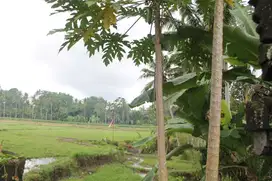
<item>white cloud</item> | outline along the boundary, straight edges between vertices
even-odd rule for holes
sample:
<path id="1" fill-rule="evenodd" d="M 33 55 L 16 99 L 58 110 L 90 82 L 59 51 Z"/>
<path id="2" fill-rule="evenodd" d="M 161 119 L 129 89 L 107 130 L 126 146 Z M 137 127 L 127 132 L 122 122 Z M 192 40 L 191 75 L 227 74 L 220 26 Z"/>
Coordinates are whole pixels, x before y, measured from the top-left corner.
<path id="1" fill-rule="evenodd" d="M 7 89 L 15 87 L 25 92 L 32 94 L 38 89 L 44 89 L 54 91 L 67 92 L 79 98 L 86 96 L 102 96 L 108 99 L 113 99 L 119 96 L 127 98 L 130 101 L 139 94 L 147 80 L 138 80 L 141 67 L 135 67 L 131 61 L 115 62 L 108 67 L 105 67 L 100 58 L 99 54 L 91 58 L 87 56 L 86 51 L 83 46 L 79 44 L 69 52 L 63 52 L 58 55 L 58 49 L 63 40 L 62 35 L 46 36 L 49 30 L 62 27 L 65 21 L 65 15 L 49 17 L 49 15 L 52 11 L 49 5 L 41 0 L 29 0 L 25 1 L 17 0 L 11 1 L 1 1 L 0 4 L 1 27 L 0 32 L 0 48 L 1 52 L 0 57 L 0 84 L 2 88 Z M 143 22 L 139 22 L 136 27 L 129 32 L 130 38 L 139 38 L 146 35 L 149 31 L 149 26 Z M 126 31 L 134 21 L 130 20 L 122 23 L 118 30 L 122 32 Z"/>

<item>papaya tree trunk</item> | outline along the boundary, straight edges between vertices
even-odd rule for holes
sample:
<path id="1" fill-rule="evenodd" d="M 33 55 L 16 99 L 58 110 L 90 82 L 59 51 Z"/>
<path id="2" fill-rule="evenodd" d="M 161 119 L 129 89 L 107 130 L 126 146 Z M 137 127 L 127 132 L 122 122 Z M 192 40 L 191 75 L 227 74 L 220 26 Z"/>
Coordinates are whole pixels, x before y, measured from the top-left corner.
<path id="1" fill-rule="evenodd" d="M 223 49 L 223 12 L 224 0 L 216 0 L 215 4 L 214 21 L 213 37 L 212 62 L 212 69 L 211 86 L 210 115 L 208 142 L 207 162 L 206 165 L 206 181 L 218 181 L 219 156 L 220 144 L 220 125 L 221 109 L 222 87 L 222 63 L 223 55 L 222 57 Z"/>
<path id="2" fill-rule="evenodd" d="M 156 0 L 155 2 L 154 0 L 155 21 L 155 46 L 156 64 L 155 81 L 156 103 L 156 114 L 157 126 L 158 136 L 157 143 L 158 149 L 159 171 L 159 181 L 168 181 L 168 176 L 166 164 L 166 154 L 165 139 L 164 118 L 163 96 L 163 90 L 162 86 L 163 82 L 163 78 L 162 61 L 163 61 L 161 45 L 160 41 L 161 35 L 160 13 L 160 5 L 158 0 Z"/>

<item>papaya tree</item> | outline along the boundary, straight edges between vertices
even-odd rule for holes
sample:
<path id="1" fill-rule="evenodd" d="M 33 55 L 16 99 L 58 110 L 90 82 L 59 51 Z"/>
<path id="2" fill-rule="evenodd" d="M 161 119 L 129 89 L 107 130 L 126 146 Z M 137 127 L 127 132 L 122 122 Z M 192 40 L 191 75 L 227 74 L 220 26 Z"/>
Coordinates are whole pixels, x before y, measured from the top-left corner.
<path id="1" fill-rule="evenodd" d="M 163 99 L 162 82 L 162 64 L 163 58 L 161 47 L 161 28 L 162 22 L 161 11 L 162 7 L 169 7 L 172 3 L 165 1 L 158 0 L 148 1 L 141 1 L 137 2 L 125 0 L 115 1 L 92 0 L 84 1 L 77 0 L 68 2 L 60 0 L 46 0 L 46 2 L 54 4 L 51 7 L 56 11 L 52 14 L 63 12 L 67 12 L 70 13 L 70 18 L 68 18 L 65 28 L 52 30 L 49 34 L 52 34 L 58 32 L 66 32 L 65 41 L 61 46 L 60 51 L 66 47 L 69 49 L 82 38 L 85 46 L 88 50 L 90 56 L 102 49 L 103 55 L 103 62 L 107 65 L 115 59 L 121 60 L 126 52 L 125 49 L 130 49 L 127 56 L 128 58 L 132 58 L 137 65 L 141 63 L 148 63 L 153 59 L 153 55 L 155 52 L 156 62 L 156 73 L 155 77 L 156 97 L 156 117 L 158 124 L 158 144 L 159 176 L 160 180 L 164 181 L 168 180 L 166 165 L 164 125 Z M 130 42 L 127 38 L 127 31 L 123 35 L 112 30 L 117 28 L 117 20 L 130 17 L 131 16 L 140 16 L 134 24 L 143 16 L 149 24 L 154 24 L 155 28 L 155 40 L 148 37 Z M 143 6 L 143 8 L 137 8 Z"/>
<path id="2" fill-rule="evenodd" d="M 135 1 L 123 0 L 115 1 L 93 0 L 82 1 L 80 0 L 67 1 L 57 0 L 44 0 L 51 4 L 54 11 L 52 14 L 63 13 L 68 13 L 69 15 L 64 28 L 52 30 L 49 34 L 60 32 L 65 32 L 65 41 L 61 46 L 60 51 L 67 47 L 68 50 L 78 42 L 83 39 L 84 45 L 88 51 L 90 56 L 94 55 L 97 52 L 102 51 L 103 55 L 103 62 L 107 65 L 115 59 L 121 60 L 125 57 L 133 59 L 135 64 L 146 63 L 153 61 L 153 57 L 156 48 L 157 71 L 161 71 L 160 61 L 158 57 L 161 56 L 160 49 L 160 44 L 164 42 L 160 40 L 161 27 L 157 28 L 160 25 L 170 19 L 173 24 L 176 24 L 173 18 L 173 10 L 179 10 L 179 2 L 173 1 Z M 118 23 L 118 20 L 130 17 L 139 17 L 132 26 L 141 18 L 145 19 L 148 24 L 153 25 L 156 19 L 156 31 L 155 38 L 149 34 L 149 36 L 136 40 L 129 40 L 127 33 L 131 28 L 122 34 L 116 31 Z M 189 32 L 193 34 L 197 32 L 201 34 L 201 39 L 205 42 L 210 35 L 209 32 L 198 30 Z M 155 91 L 159 107 L 158 111 L 162 112 L 161 103 L 162 91 Z M 178 27 L 179 34 L 175 34 L 179 39 L 191 35 L 180 33 L 184 27 Z M 161 89 L 160 83 L 161 75 L 156 75 L 156 88 Z M 160 118 L 160 132 L 162 135 L 163 118 Z M 231 35 L 234 35 L 233 30 L 236 30 L 228 26 Z M 183 7 L 189 3 L 193 4 L 195 1 L 186 1 Z M 173 37 L 170 33 L 169 36 L 164 34 L 162 37 L 166 38 Z M 160 167 L 163 167 L 164 160 L 160 160 Z M 156 12 L 159 8 L 161 12 L 161 16 Z M 161 178 L 165 178 L 165 172 L 161 174 Z M 157 112 L 157 115 L 163 116 L 162 113 Z M 158 141 L 159 145 L 165 143 L 161 141 Z M 201 1 L 196 1 L 200 6 L 202 1 Z M 238 34 L 242 32 L 237 31 L 234 33 Z M 161 18 L 162 23 L 158 23 Z M 212 3 L 212 1 L 207 1 L 208 3 Z M 209 39 L 208 44 L 212 42 Z M 159 153 L 163 154 L 163 150 Z M 233 39 L 227 40 L 232 41 Z"/>

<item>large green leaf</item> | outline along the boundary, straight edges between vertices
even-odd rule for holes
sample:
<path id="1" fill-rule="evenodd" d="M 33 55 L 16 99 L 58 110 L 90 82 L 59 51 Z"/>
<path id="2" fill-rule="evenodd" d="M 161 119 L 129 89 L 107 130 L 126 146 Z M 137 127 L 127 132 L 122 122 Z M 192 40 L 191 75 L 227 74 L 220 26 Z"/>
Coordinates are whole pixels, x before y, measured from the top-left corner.
<path id="1" fill-rule="evenodd" d="M 167 83 L 164 83 L 163 88 L 163 93 L 166 98 L 164 99 L 169 101 L 168 103 L 170 102 L 172 104 L 181 96 L 183 95 L 185 90 L 200 86 L 209 84 L 210 79 L 211 75 L 211 72 L 203 72 L 200 74 L 192 73 L 186 74 L 184 75 L 168 81 Z M 231 81 L 235 80 L 239 77 L 243 76 L 244 78 L 247 77 L 248 81 L 253 80 L 254 80 L 255 77 L 251 74 L 250 70 L 249 70 L 244 67 L 235 67 L 227 71 L 223 72 L 223 79 L 227 81 Z M 154 89 L 150 89 L 150 90 L 142 92 L 142 94 L 137 97 L 131 102 L 129 106 L 133 108 L 141 105 L 147 102 L 154 102 L 155 98 Z M 192 99 L 194 98 L 193 96 Z"/>
<path id="2" fill-rule="evenodd" d="M 190 89 L 187 92 L 188 99 L 188 103 L 191 110 L 192 111 L 194 112 L 194 116 L 195 118 L 200 120 L 203 119 L 203 115 L 204 117 L 206 113 L 204 107 L 207 100 L 206 95 L 210 94 L 209 93 L 209 89 L 207 85 L 199 87 Z M 204 113 L 203 111 L 204 108 Z"/>
<path id="3" fill-rule="evenodd" d="M 223 80 L 230 81 L 234 81 L 234 80 L 236 81 L 238 77 L 242 77 L 240 76 L 247 77 L 253 79 L 255 78 L 254 74 L 253 76 L 250 70 L 244 67 L 235 67 L 227 71 L 223 72 Z"/>
<path id="4" fill-rule="evenodd" d="M 146 103 L 147 102 L 153 102 L 155 99 L 154 89 L 149 89 L 151 90 L 143 91 L 142 94 L 135 98 L 129 105 L 131 108 L 137 107 Z"/>
<path id="5" fill-rule="evenodd" d="M 249 34 L 239 27 L 236 27 L 228 25 L 224 25 L 223 29 L 224 33 L 223 35 L 224 43 L 228 57 L 236 57 L 240 61 L 252 65 L 257 68 L 261 68 L 258 65 L 258 53 L 259 41 L 258 37 Z M 177 32 L 165 33 L 162 38 L 163 47 L 169 47 L 168 44 L 176 45 L 178 42 L 186 40 L 190 38 L 191 39 L 198 43 L 203 44 L 208 47 L 212 47 L 212 33 L 204 30 L 198 27 L 188 26 L 180 26 Z"/>
<path id="6" fill-rule="evenodd" d="M 227 100 L 222 100 L 221 103 L 221 114 L 223 114 L 223 116 L 221 116 L 221 122 L 222 126 L 224 126 L 230 124 L 232 117 L 230 109 L 227 102 L 225 101 Z"/>
<path id="7" fill-rule="evenodd" d="M 233 66 L 246 66 L 247 64 L 238 60 L 237 58 L 233 57 L 226 57 L 228 58 L 224 58 L 224 61 L 228 63 Z"/>
<path id="8" fill-rule="evenodd" d="M 139 147 L 146 144 L 147 143 L 153 140 L 154 138 L 155 140 L 155 136 L 148 136 L 150 137 L 146 137 L 134 143 L 133 142 L 133 147 Z"/>
<path id="9" fill-rule="evenodd" d="M 244 63 L 247 63 L 257 68 L 258 68 L 258 57 L 259 39 L 248 34 L 240 28 L 238 27 L 228 26 L 224 26 L 224 42 L 227 46 L 227 53 L 229 57 L 235 57 L 240 61 Z"/>
<path id="10" fill-rule="evenodd" d="M 163 92 L 164 96 L 167 96 L 181 91 L 182 90 L 197 86 L 197 75 L 194 73 L 190 74 L 187 74 L 183 76 L 171 80 L 163 85 Z M 155 96 L 154 89 L 149 89 L 151 90 L 145 91 L 139 96 L 132 101 L 129 106 L 133 108 L 141 105 L 147 102 L 151 102 L 155 101 Z"/>
<path id="11" fill-rule="evenodd" d="M 221 132 L 220 136 L 223 138 L 225 138 L 231 136 L 234 138 L 240 138 L 239 131 L 236 129 L 231 129 L 229 130 L 221 130 Z"/>
<path id="12" fill-rule="evenodd" d="M 164 107 L 166 108 L 168 108 L 175 103 L 173 102 L 177 102 L 176 101 L 185 91 L 185 89 L 182 90 L 177 92 L 170 95 L 165 98 L 164 99 Z"/>
<path id="13" fill-rule="evenodd" d="M 233 9 L 229 10 L 233 17 L 238 21 L 239 25 L 244 27 L 247 33 L 251 35 L 251 36 L 258 37 L 258 34 L 256 32 L 256 25 L 253 21 L 251 15 L 249 15 L 250 9 L 250 7 L 248 6 L 242 7 L 239 3 L 235 1 L 235 7 Z"/>
<path id="14" fill-rule="evenodd" d="M 170 135 L 177 132 L 187 133 L 192 134 L 194 129 L 194 126 L 192 124 L 188 123 L 184 123 L 182 124 L 170 124 L 166 125 L 166 131 L 168 135 Z"/>

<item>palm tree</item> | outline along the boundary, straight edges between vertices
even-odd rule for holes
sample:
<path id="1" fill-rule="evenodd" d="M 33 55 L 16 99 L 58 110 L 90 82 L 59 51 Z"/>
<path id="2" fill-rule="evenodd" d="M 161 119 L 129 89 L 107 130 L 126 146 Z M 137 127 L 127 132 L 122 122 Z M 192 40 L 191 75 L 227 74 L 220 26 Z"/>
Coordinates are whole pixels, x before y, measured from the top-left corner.
<path id="1" fill-rule="evenodd" d="M 156 63 L 154 62 L 150 62 L 146 68 L 144 68 L 141 70 L 142 74 L 139 78 L 142 79 L 147 79 L 152 78 L 153 80 L 152 80 L 148 83 L 146 85 L 142 91 L 143 92 L 148 90 L 153 87 L 154 87 L 154 80 L 155 75 Z M 163 67 L 163 82 L 167 82 L 167 80 L 172 76 L 170 75 L 172 70 L 171 64 L 172 66 L 171 62 L 168 61 L 167 56 L 164 56 Z"/>

